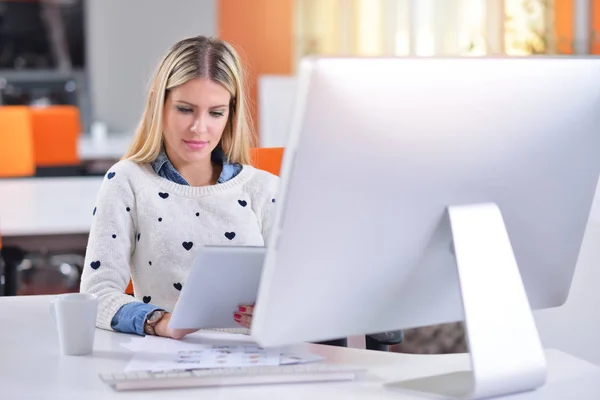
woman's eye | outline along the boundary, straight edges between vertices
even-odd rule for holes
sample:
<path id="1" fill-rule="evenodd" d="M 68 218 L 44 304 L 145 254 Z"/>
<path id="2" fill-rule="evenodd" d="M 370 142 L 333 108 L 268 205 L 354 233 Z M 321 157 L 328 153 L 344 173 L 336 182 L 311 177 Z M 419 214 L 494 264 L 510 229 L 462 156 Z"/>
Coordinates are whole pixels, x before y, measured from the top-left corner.
<path id="1" fill-rule="evenodd" d="M 176 107 L 178 111 L 185 114 L 189 114 L 193 112 L 194 111 L 190 108 L 182 107 L 183 106 L 178 106 Z"/>
<path id="2" fill-rule="evenodd" d="M 223 111 L 214 111 L 210 112 L 210 115 L 214 117 L 221 117 L 225 114 L 224 113 Z"/>

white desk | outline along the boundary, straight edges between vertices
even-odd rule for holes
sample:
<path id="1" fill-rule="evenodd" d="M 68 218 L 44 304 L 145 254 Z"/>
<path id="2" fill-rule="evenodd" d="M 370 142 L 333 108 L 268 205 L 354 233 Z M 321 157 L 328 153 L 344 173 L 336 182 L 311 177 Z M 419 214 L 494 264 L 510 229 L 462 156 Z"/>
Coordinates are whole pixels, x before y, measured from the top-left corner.
<path id="1" fill-rule="evenodd" d="M 6 179 L 0 180 L 0 234 L 4 237 L 88 234 L 90 228 L 92 211 L 97 193 L 103 177 L 70 177 L 68 178 L 44 178 Z M 82 161 L 106 161 L 112 163 L 120 159 L 126 151 L 132 139 L 132 135 L 118 134 L 109 134 L 106 140 L 100 144 L 95 144 L 89 135 L 82 135 L 79 144 L 79 153 Z"/>
<path id="2" fill-rule="evenodd" d="M 70 177 L 68 178 L 32 178 L 0 180 L 0 233 L 2 237 L 56 235 L 87 234 L 90 229 L 95 200 L 102 181 L 103 177 Z"/>
<path id="3" fill-rule="evenodd" d="M 444 373 L 468 367 L 468 359 L 466 354 L 428 356 L 378 352 L 313 345 L 307 345 L 312 352 L 316 352 L 326 357 L 328 362 L 363 365 L 368 368 L 368 375 L 354 382 L 223 388 L 219 389 L 193 389 L 166 391 L 152 391 L 121 393 L 114 391 L 100 381 L 98 374 L 123 370 L 131 354 L 119 344 L 131 339 L 130 335 L 98 330 L 93 355 L 81 357 L 59 356 L 57 337 L 49 315 L 49 303 L 51 296 L 0 298 L 0 372 L 0 394 L 3 399 L 84 399 L 89 400 L 115 398 L 140 399 L 271 399 L 423 399 L 386 389 L 381 384 L 386 381 L 414 378 L 431 374 Z M 583 400 L 600 399 L 600 368 L 559 351 L 547 351 L 550 369 L 548 384 L 540 390 L 506 398 L 524 400 L 551 399 L 555 400 L 574 399 Z"/>

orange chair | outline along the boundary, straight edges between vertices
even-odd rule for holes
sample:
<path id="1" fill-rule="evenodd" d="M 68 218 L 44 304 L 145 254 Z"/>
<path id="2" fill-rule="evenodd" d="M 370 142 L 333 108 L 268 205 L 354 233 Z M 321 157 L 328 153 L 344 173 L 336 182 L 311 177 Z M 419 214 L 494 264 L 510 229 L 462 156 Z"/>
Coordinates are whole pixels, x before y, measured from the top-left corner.
<path id="1" fill-rule="evenodd" d="M 0 177 L 16 177 L 33 176 L 36 171 L 33 146 L 33 134 L 29 108 L 25 106 L 2 106 L 0 109 Z"/>
<path id="2" fill-rule="evenodd" d="M 279 175 L 280 171 L 284 148 L 278 147 L 276 148 L 255 148 L 251 149 L 251 153 L 252 163 L 256 168 L 267 171 L 275 175 Z"/>
<path id="3" fill-rule="evenodd" d="M 34 153 L 36 166 L 41 167 L 57 167 L 74 166 L 80 163 L 78 152 L 78 141 L 81 130 L 79 111 L 76 107 L 70 106 L 56 105 L 58 106 L 40 107 L 34 107 L 30 108 L 34 143 Z"/>
<path id="4" fill-rule="evenodd" d="M 265 170 L 279 176 L 283 154 L 283 148 L 252 148 L 251 153 L 252 165 L 258 169 Z M 125 291 L 126 294 L 133 295 L 133 285 L 131 279 Z"/>

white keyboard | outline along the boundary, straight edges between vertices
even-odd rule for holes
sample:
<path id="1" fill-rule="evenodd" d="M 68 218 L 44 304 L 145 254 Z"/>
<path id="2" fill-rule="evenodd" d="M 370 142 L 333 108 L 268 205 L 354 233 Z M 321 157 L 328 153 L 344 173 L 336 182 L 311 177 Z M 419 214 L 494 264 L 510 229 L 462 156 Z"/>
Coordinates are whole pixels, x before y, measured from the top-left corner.
<path id="1" fill-rule="evenodd" d="M 309 382 L 342 381 L 354 380 L 359 372 L 364 372 L 365 368 L 337 365 L 313 363 L 314 364 L 306 364 L 260 367 L 245 367 L 221 369 L 204 369 L 183 371 L 161 372 L 138 372 L 107 374 L 99 375 L 102 381 L 112 386 L 118 391 L 133 390 L 159 389 L 194 388 L 208 387 L 294 383 Z"/>

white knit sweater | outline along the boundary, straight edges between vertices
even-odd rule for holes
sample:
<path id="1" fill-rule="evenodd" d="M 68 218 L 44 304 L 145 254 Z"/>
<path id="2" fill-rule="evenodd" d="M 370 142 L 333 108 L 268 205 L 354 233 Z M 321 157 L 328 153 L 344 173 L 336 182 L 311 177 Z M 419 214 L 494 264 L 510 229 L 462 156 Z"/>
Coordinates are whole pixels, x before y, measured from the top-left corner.
<path id="1" fill-rule="evenodd" d="M 136 301 L 143 301 L 171 311 L 189 272 L 196 252 L 200 245 L 236 245 L 259 246 L 267 245 L 279 177 L 246 165 L 237 176 L 225 183 L 202 187 L 180 185 L 158 176 L 149 164 L 137 164 L 130 161 L 120 161 L 111 168 L 105 177 L 98 194 L 87 249 L 80 291 L 98 295 L 99 305 L 97 324 L 99 328 L 109 329 L 113 317 L 124 304 Z M 133 281 L 135 298 L 123 293 L 131 277 Z"/>

